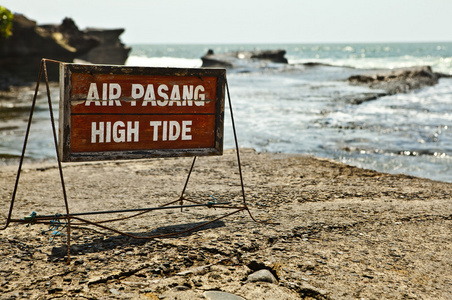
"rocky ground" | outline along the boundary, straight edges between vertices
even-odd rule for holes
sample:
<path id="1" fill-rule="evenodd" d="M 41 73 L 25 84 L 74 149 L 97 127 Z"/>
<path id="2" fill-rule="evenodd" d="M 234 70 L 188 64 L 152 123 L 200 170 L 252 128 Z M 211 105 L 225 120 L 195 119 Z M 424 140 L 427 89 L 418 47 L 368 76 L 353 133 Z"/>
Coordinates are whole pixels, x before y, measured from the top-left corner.
<path id="1" fill-rule="evenodd" d="M 234 214 L 185 235 L 148 240 L 134 239 L 97 227 L 71 224 L 71 260 L 67 265 L 66 230 L 61 227 L 50 229 L 48 224 L 27 225 L 14 223 L 0 233 L 0 299 L 254 299 L 452 299 L 452 184 L 401 175 L 389 175 L 312 157 L 261 153 L 243 149 L 241 153 L 246 198 L 252 215 L 258 220 L 279 223 L 269 224 L 255 222 L 246 211 Z M 179 198 L 191 162 L 189 158 L 66 164 L 63 169 L 71 213 L 131 208 L 154 207 Z M 56 163 L 26 164 L 22 173 L 12 218 L 24 218 L 35 211 L 40 215 L 64 213 L 65 209 Z M 235 153 L 227 152 L 223 157 L 198 158 L 185 195 L 206 203 L 213 200 L 242 205 L 241 191 Z M 231 209 L 195 208 L 161 210 L 103 225 L 142 236 L 169 232 L 223 215 Z M 0 192 L 2 220 L 6 219 L 18 166 L 3 166 L 0 170 Z M 83 217 L 95 221 L 119 216 L 110 214 Z"/>

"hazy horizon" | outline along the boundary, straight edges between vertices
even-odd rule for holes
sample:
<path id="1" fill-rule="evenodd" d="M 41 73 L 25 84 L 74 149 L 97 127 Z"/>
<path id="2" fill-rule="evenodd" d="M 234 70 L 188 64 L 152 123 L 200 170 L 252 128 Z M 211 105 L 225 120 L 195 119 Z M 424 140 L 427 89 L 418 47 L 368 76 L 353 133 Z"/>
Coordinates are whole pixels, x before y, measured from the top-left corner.
<path id="1" fill-rule="evenodd" d="M 59 0 L 43 0 L 30 4 L 29 0 L 3 0 L 1 5 L 16 13 L 20 13 L 40 24 L 59 24 L 66 17 L 72 18 L 81 30 L 89 27 L 100 28 L 125 28 L 120 40 L 127 44 L 333 44 L 356 43 L 395 43 L 448 42 L 452 41 L 450 12 L 452 11 L 452 1 L 436 0 L 383 0 L 379 1 L 361 0 L 321 0 L 317 1 L 297 0 L 284 0 L 277 3 L 254 0 L 230 0 L 226 4 L 208 0 L 130 0 L 126 2 L 119 0 L 80 0 L 76 2 L 70 2 Z"/>

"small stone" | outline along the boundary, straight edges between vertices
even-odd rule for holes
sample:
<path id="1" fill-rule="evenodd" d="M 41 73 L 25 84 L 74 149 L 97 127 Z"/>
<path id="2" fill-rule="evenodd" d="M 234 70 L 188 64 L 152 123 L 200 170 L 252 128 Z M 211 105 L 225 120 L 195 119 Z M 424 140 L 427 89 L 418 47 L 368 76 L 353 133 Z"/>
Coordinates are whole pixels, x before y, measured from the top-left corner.
<path id="1" fill-rule="evenodd" d="M 270 271 L 266 269 L 262 269 L 249 275 L 248 277 L 248 281 L 253 282 L 267 282 L 277 284 L 278 282 L 276 278 L 274 276 Z"/>

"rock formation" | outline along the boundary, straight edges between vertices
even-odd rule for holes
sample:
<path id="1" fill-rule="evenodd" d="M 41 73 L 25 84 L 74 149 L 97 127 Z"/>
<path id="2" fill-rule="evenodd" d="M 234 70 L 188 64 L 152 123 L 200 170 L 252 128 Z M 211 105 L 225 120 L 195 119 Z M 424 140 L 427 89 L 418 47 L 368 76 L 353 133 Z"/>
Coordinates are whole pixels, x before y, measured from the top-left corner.
<path id="1" fill-rule="evenodd" d="M 431 86 L 437 84 L 439 79 L 443 74 L 434 73 L 430 66 L 418 66 L 416 67 L 411 67 L 377 72 L 371 75 L 355 75 L 348 78 L 348 81 L 352 84 L 363 84 L 375 89 L 385 90 L 388 94 L 405 93 L 412 90 L 421 88 L 425 86 Z"/>
<path id="2" fill-rule="evenodd" d="M 95 37 L 89 35 L 79 29 L 73 20 L 69 18 L 65 18 L 60 25 L 45 25 L 39 26 L 49 32 L 53 35 L 59 40 L 70 47 L 73 54 L 73 59 L 79 57 L 94 48 L 100 45 L 100 41 Z"/>
<path id="3" fill-rule="evenodd" d="M 372 74 L 364 74 L 349 76 L 348 81 L 353 85 L 365 85 L 371 87 L 369 88 L 380 90 L 379 92 L 363 94 L 359 97 L 353 96 L 345 100 L 352 104 L 359 104 L 376 99 L 383 96 L 396 94 L 399 93 L 405 93 L 428 86 L 436 85 L 441 77 L 450 77 L 444 74 L 433 72 L 430 66 L 417 66 L 415 67 L 400 68 L 392 70 L 384 70 L 376 71 Z"/>
<path id="4" fill-rule="evenodd" d="M 123 31 L 122 29 L 112 30 L 91 30 L 81 31 L 72 19 L 67 18 L 59 25 L 40 25 L 20 14 L 14 14 L 12 36 L 0 42 L 0 89 L 4 89 L 10 86 L 35 81 L 38 74 L 41 59 L 46 58 L 66 62 L 72 62 L 78 58 L 94 63 L 125 64 L 130 48 L 125 47 L 119 40 L 119 36 Z M 58 71 L 56 66 L 49 66 L 49 75 L 51 80 L 58 80 Z"/>
<path id="5" fill-rule="evenodd" d="M 124 29 L 93 29 L 89 28 L 83 31 L 85 34 L 91 37 L 95 37 L 99 41 L 99 45 L 93 48 L 85 54 L 81 55 L 77 58 L 93 63 L 100 64 L 104 64 L 123 65 L 127 59 L 131 48 L 126 46 L 120 41 L 119 37 L 124 31 Z"/>
<path id="6" fill-rule="evenodd" d="M 288 60 L 285 58 L 286 50 L 268 50 L 246 51 L 237 51 L 229 52 L 218 54 L 214 54 L 214 50 L 209 50 L 202 58 L 202 67 L 218 67 L 233 68 L 242 65 L 242 61 L 253 62 L 265 62 L 280 63 L 287 64 Z"/>

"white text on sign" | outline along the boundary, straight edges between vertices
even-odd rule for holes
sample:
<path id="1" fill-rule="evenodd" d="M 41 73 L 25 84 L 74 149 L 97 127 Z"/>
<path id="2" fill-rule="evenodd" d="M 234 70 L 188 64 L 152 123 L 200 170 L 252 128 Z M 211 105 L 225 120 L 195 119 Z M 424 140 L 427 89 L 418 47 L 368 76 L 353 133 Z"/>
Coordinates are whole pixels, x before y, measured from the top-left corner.
<path id="1" fill-rule="evenodd" d="M 169 106 L 204 106 L 205 102 L 205 88 L 201 85 L 174 85 L 171 87 L 165 84 L 155 85 L 151 84 L 147 84 L 147 86 L 140 84 L 132 84 L 130 97 L 135 100 L 130 101 L 131 106 L 136 106 L 136 100 L 142 100 L 142 106 Z M 103 83 L 99 90 L 97 83 L 91 83 L 89 89 L 85 104 L 85 106 L 89 106 L 93 104 L 96 106 L 121 106 L 121 102 L 119 100 L 122 94 L 121 86 L 117 83 Z"/>
<path id="2" fill-rule="evenodd" d="M 118 121 L 114 122 L 91 122 L 91 143 L 114 143 L 135 142 L 139 142 L 139 121 L 128 121 L 125 123 L 122 121 Z M 191 130 L 192 122 L 191 120 L 182 120 L 181 122 L 177 121 L 150 121 L 149 124 L 152 129 L 152 141 L 175 141 L 179 139 L 183 141 L 192 140 Z"/>

